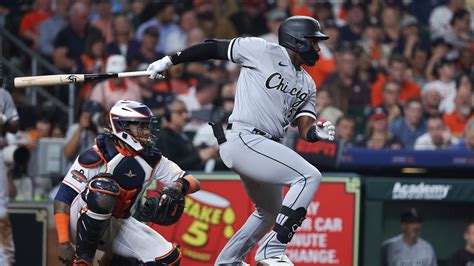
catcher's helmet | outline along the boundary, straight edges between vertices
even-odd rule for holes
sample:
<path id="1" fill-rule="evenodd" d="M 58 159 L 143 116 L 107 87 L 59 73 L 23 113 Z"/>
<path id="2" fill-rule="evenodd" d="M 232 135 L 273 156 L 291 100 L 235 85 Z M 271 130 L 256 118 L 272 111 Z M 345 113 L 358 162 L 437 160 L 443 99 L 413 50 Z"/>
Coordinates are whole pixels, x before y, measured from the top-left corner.
<path id="1" fill-rule="evenodd" d="M 279 44 L 299 54 L 306 65 L 313 66 L 317 60 L 318 56 L 311 43 L 311 39 L 326 40 L 330 38 L 321 32 L 321 28 L 319 22 L 314 18 L 306 16 L 292 16 L 283 21 L 278 30 L 278 36 Z"/>
<path id="2" fill-rule="evenodd" d="M 150 132 L 141 136 L 133 133 L 128 126 L 130 122 L 144 123 L 147 128 L 149 129 L 150 124 L 154 116 L 151 110 L 145 105 L 136 101 L 124 100 L 120 100 L 112 107 L 109 113 L 110 122 L 112 130 L 112 134 L 130 146 L 136 151 L 140 151 L 144 149 L 144 145 L 148 145 L 150 140 Z"/>

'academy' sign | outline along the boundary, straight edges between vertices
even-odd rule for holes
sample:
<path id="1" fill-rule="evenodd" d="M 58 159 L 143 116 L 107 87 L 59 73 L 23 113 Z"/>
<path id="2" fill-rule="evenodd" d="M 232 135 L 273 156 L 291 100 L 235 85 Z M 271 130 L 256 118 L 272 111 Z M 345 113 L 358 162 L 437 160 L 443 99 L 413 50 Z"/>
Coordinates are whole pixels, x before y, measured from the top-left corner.
<path id="1" fill-rule="evenodd" d="M 418 184 L 403 184 L 399 182 L 396 182 L 393 187 L 392 192 L 392 199 L 402 200 L 409 199 L 437 200 L 441 200 L 446 198 L 450 189 L 451 189 L 451 185 L 433 184 L 426 184 L 422 182 Z"/>

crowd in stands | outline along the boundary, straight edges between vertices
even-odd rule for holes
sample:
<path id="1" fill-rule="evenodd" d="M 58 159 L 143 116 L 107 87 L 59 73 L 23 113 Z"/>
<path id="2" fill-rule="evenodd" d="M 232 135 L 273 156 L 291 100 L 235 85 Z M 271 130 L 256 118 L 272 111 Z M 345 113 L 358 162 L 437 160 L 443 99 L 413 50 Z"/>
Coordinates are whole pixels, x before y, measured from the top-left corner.
<path id="1" fill-rule="evenodd" d="M 178 1 L 116 0 L 36 0 L 32 1 L 0 1 L 0 11 L 5 27 L 65 73 L 96 73 L 146 70 L 148 64 L 164 56 L 180 51 L 186 47 L 212 38 L 229 39 L 237 37 L 256 36 L 274 43 L 278 42 L 278 27 L 285 18 L 294 15 L 312 16 L 319 20 L 323 31 L 330 39 L 321 43 L 320 59 L 314 67 L 304 67 L 317 84 L 317 115 L 335 123 L 337 138 L 347 146 L 359 146 L 374 149 L 403 149 L 432 150 L 443 149 L 474 150 L 474 5 L 472 1 L 458 0 L 409 1 L 393 0 L 346 1 L 336 0 L 190 0 Z M 87 83 L 77 87 L 77 122 L 68 128 L 65 118 L 44 104 L 38 112 L 32 107 L 25 107 L 22 93 L 11 91 L 16 102 L 26 116 L 19 138 L 33 145 L 41 137 L 66 137 L 64 153 L 69 160 L 74 159 L 81 150 L 93 143 L 93 137 L 102 131 L 107 119 L 106 112 L 118 99 L 130 99 L 144 102 L 158 115 L 163 115 L 160 146 L 164 154 L 186 169 L 203 169 L 211 164 L 219 169 L 217 145 L 206 121 L 219 121 L 225 123 L 232 110 L 239 67 L 231 62 L 210 61 L 172 66 L 164 75 L 164 79 L 154 81 L 144 77 L 115 79 Z M 28 64 L 20 60 L 25 70 L 31 69 Z"/>

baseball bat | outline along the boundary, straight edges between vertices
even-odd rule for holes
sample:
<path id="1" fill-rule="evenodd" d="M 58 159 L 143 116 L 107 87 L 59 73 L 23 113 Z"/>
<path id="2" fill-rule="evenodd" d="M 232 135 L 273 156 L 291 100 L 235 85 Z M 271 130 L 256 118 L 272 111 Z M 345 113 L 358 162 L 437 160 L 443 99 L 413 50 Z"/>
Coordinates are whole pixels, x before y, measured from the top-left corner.
<path id="1" fill-rule="evenodd" d="M 149 71 L 134 71 L 132 72 L 111 73 L 91 74 L 68 74 L 50 75 L 36 76 L 18 77 L 14 78 L 14 86 L 17 88 L 35 87 L 44 86 L 48 86 L 61 85 L 73 83 L 81 83 L 87 81 L 108 79 L 112 78 L 131 77 L 149 75 L 153 72 Z"/>

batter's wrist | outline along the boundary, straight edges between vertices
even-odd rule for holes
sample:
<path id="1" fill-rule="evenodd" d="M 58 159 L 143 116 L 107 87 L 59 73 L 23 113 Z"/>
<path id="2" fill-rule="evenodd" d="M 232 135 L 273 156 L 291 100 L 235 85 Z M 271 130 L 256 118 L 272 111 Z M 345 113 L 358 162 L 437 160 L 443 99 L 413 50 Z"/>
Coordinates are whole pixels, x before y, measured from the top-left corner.
<path id="1" fill-rule="evenodd" d="M 312 125 L 314 126 L 311 126 L 307 133 L 306 138 L 308 142 L 316 142 L 320 140 L 320 138 L 318 137 L 316 125 Z"/>

